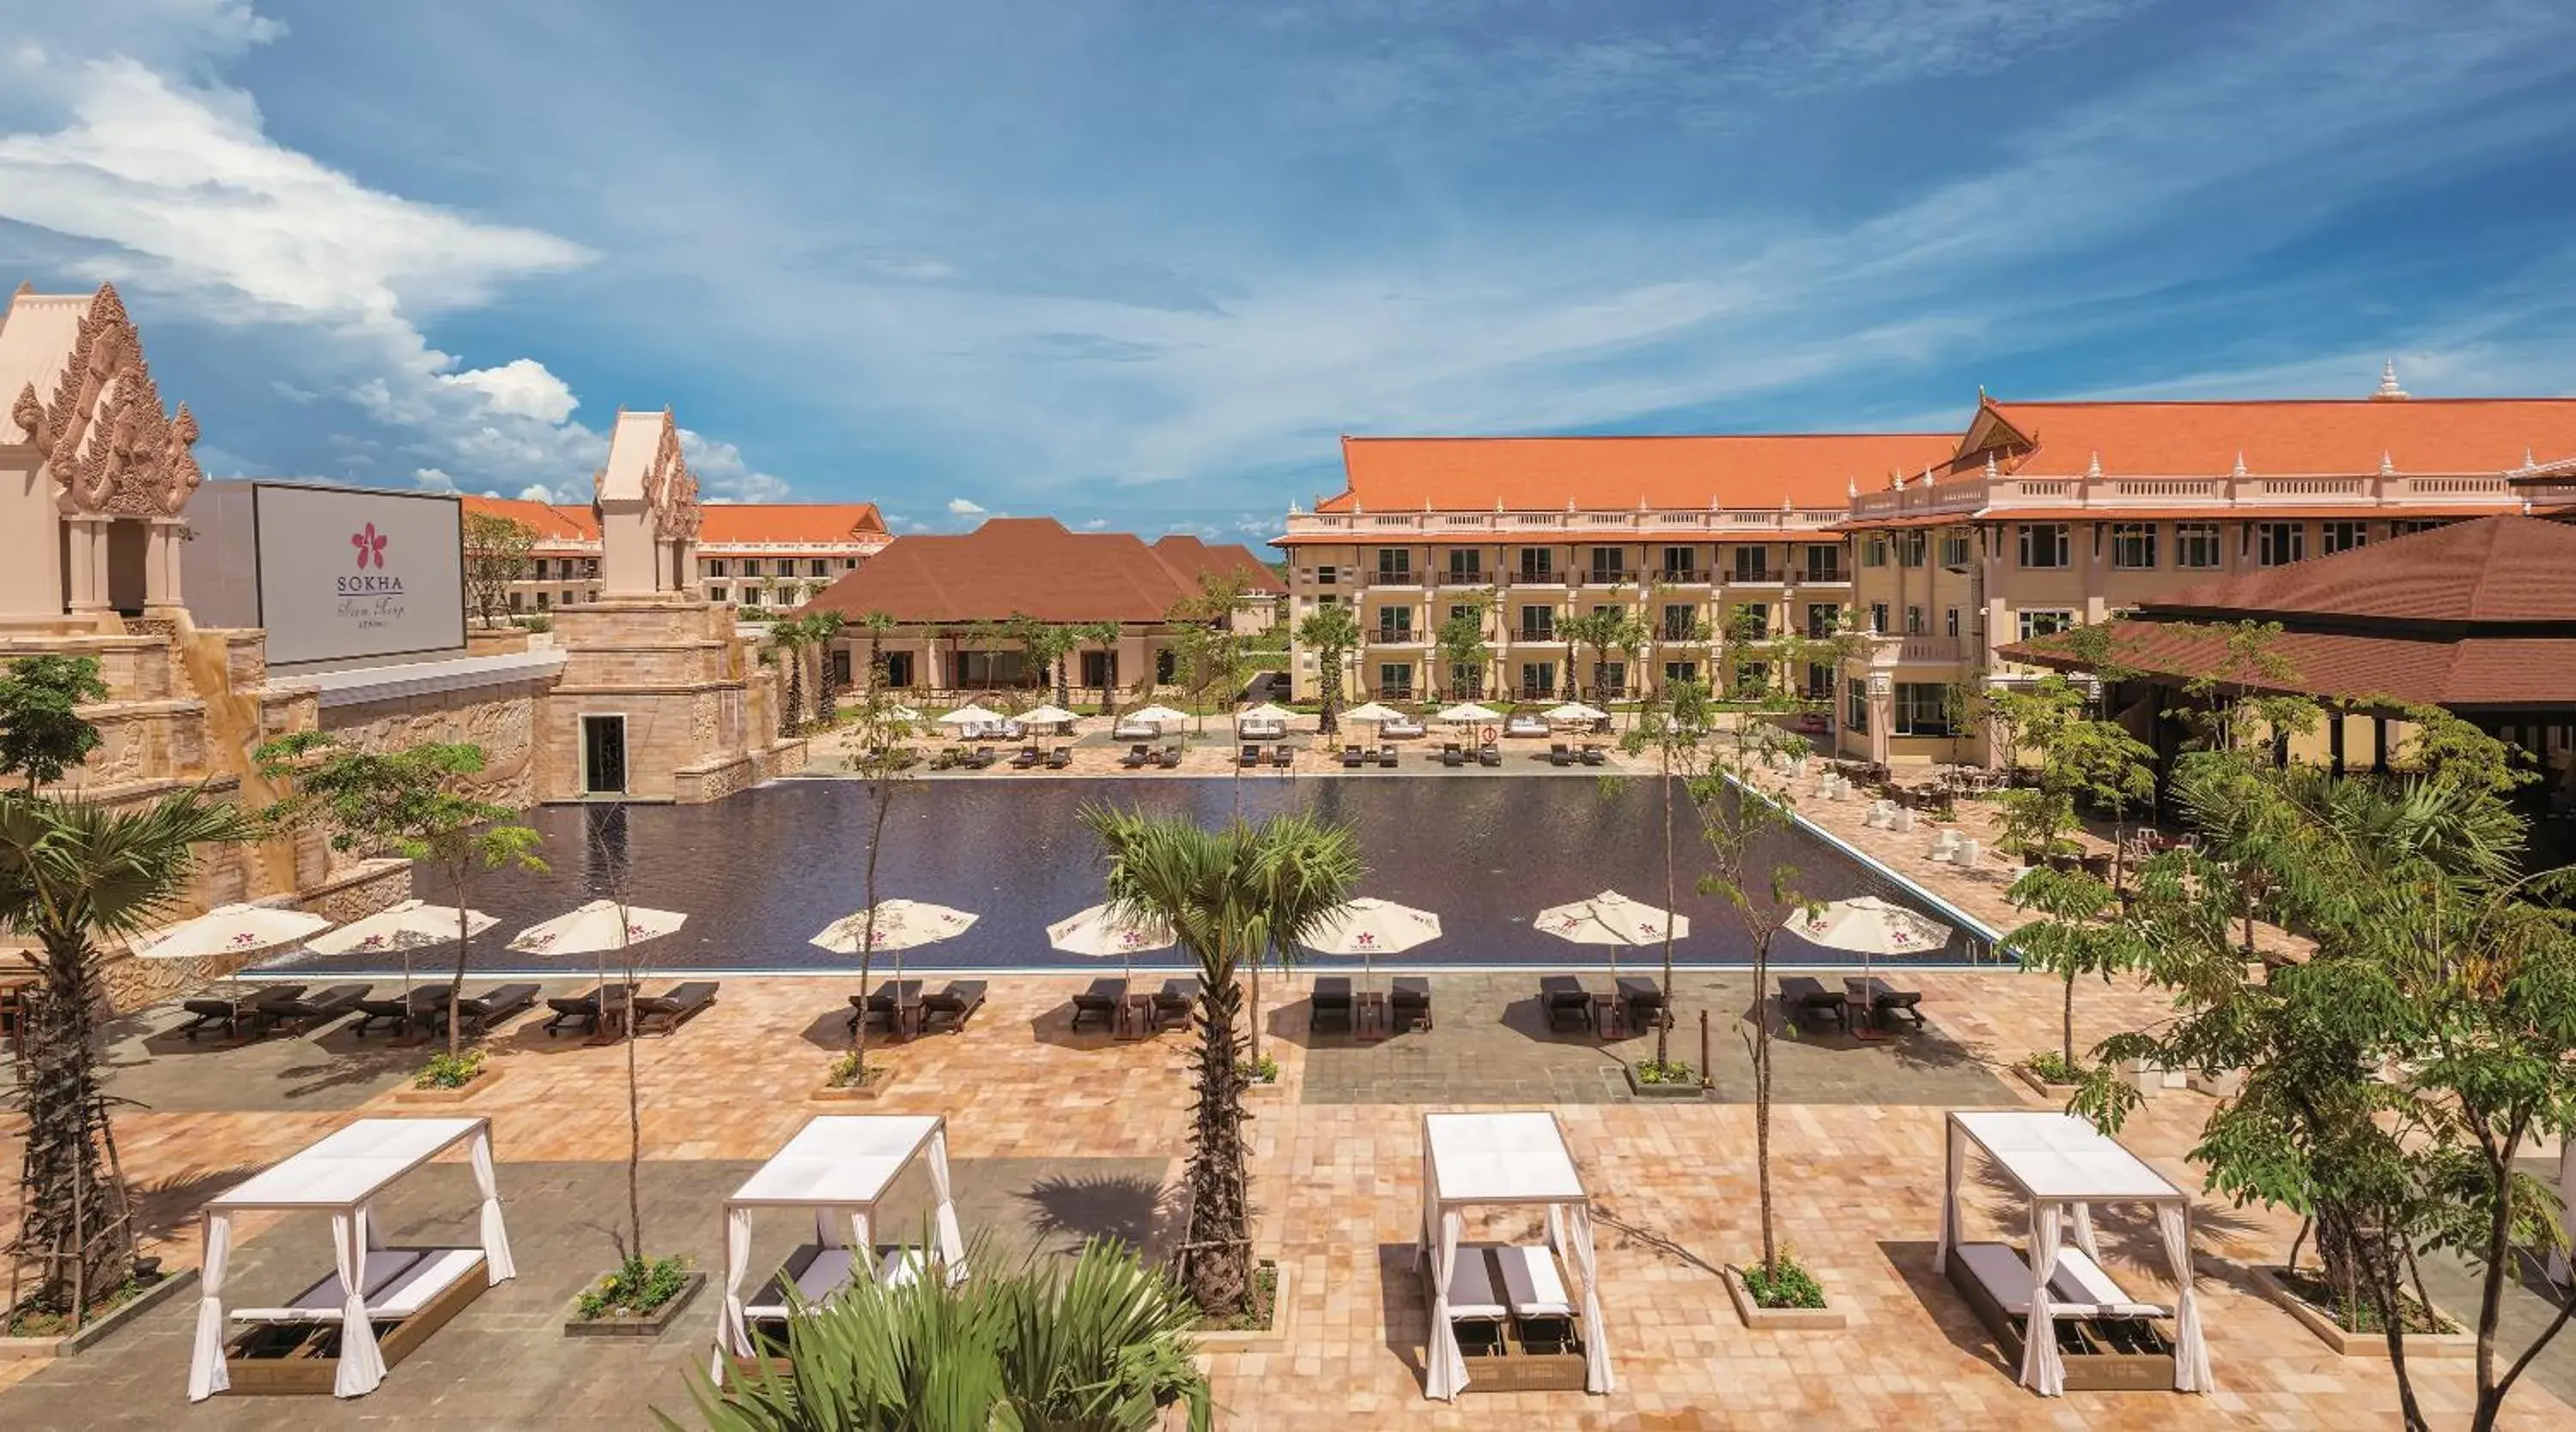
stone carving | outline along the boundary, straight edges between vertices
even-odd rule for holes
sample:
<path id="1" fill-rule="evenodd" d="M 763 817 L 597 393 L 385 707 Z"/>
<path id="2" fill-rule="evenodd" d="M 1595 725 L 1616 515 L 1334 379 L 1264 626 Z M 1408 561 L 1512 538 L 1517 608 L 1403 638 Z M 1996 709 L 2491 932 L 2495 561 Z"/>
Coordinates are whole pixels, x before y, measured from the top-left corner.
<path id="1" fill-rule="evenodd" d="M 675 419 L 666 408 L 659 445 L 645 481 L 646 498 L 656 514 L 658 531 L 665 539 L 692 540 L 699 534 L 702 520 L 696 477 L 687 468 Z"/>
<path id="2" fill-rule="evenodd" d="M 112 285 L 102 285 L 78 325 L 74 346 L 50 402 L 40 400 L 31 382 L 17 397 L 10 416 L 39 449 L 57 486 L 56 503 L 65 516 L 178 516 L 204 476 L 190 449 L 199 435 L 196 421 L 183 402 L 174 415 L 166 413 L 145 361 L 137 333 Z"/>

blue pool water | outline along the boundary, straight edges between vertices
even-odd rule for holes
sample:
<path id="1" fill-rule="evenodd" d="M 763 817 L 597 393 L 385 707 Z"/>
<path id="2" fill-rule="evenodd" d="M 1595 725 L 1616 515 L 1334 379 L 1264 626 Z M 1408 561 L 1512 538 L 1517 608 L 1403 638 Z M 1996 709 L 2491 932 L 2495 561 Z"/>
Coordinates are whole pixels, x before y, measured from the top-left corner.
<path id="1" fill-rule="evenodd" d="M 1601 966 L 1609 951 L 1566 943 L 1531 928 L 1534 912 L 1612 888 L 1652 904 L 1664 899 L 1660 804 L 1654 781 L 1442 774 L 1409 777 L 1078 779 L 1037 776 L 911 783 L 898 793 L 879 862 L 879 894 L 933 901 L 981 916 L 963 936 L 906 954 L 911 965 L 942 969 L 1097 968 L 1047 947 L 1044 926 L 1102 898 L 1098 844 L 1076 817 L 1084 803 L 1107 802 L 1222 823 L 1239 803 L 1247 819 L 1301 806 L 1354 825 L 1368 870 L 1358 890 L 1439 913 L 1445 935 L 1403 957 L 1404 965 Z M 485 875 L 473 902 L 502 923 L 474 946 L 478 970 L 576 977 L 581 970 L 505 950 L 516 930 L 610 891 L 622 861 L 633 903 L 688 913 L 688 925 L 648 950 L 655 969 L 723 972 L 847 968 L 848 960 L 805 943 L 820 928 L 863 904 L 862 865 L 872 797 L 857 781 L 784 780 L 708 806 L 553 806 L 530 813 L 551 871 Z M 1801 829 L 1766 836 L 1757 868 L 1791 864 L 1806 895 L 1827 900 L 1870 892 L 1958 924 L 1920 892 Z M 1752 946 L 1732 910 L 1690 887 L 1709 862 L 1687 802 L 1677 808 L 1678 906 L 1695 925 L 1675 955 L 1693 968 L 1749 964 Z M 1782 936 L 1773 960 L 1819 964 L 1859 962 Z M 1961 963 L 1983 953 L 1965 933 L 1915 963 Z M 292 960 L 297 969 L 383 972 L 384 956 L 332 961 Z M 1162 951 L 1138 964 L 1180 964 L 1178 952 Z M 426 880 L 415 893 L 437 902 L 446 897 Z M 1621 963 L 1657 957 L 1634 950 Z"/>

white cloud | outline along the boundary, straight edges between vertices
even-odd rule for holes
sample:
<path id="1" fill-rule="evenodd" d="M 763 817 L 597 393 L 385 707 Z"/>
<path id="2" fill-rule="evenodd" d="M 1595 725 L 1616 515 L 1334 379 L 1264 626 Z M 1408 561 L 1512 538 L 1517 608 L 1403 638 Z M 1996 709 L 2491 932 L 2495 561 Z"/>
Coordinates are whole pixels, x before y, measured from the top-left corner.
<path id="1" fill-rule="evenodd" d="M 946 510 L 952 515 L 966 517 L 986 515 L 987 509 L 973 501 L 962 496 L 951 499 L 946 505 Z"/>
<path id="2" fill-rule="evenodd" d="M 535 359 L 519 358 L 497 367 L 437 375 L 438 384 L 481 394 L 487 414 L 527 418 L 555 426 L 564 425 L 579 402 L 565 383 Z"/>
<path id="3" fill-rule="evenodd" d="M 694 430 L 683 428 L 679 431 L 683 452 L 690 469 L 699 482 L 702 501 L 717 503 L 763 503 L 787 501 L 792 495 L 788 482 L 772 474 L 751 468 L 735 444 L 708 439 Z"/>
<path id="4" fill-rule="evenodd" d="M 530 484 L 517 494 L 519 500 L 536 502 L 551 503 L 556 501 L 554 493 L 542 484 Z"/>
<path id="5" fill-rule="evenodd" d="M 1081 523 L 1081 529 L 1087 531 L 1101 531 L 1106 529 L 1109 525 L 1106 519 L 1094 518 Z"/>
<path id="6" fill-rule="evenodd" d="M 457 488 L 450 474 L 436 467 L 422 467 L 414 470 L 412 478 L 415 484 L 428 491 L 443 494 L 456 492 Z"/>

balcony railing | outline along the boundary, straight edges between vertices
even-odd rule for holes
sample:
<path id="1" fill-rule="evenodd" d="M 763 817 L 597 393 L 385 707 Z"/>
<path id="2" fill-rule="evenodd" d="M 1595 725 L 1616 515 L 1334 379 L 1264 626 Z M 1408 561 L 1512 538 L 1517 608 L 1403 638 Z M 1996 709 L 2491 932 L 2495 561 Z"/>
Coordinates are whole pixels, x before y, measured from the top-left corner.
<path id="1" fill-rule="evenodd" d="M 2506 475 L 2467 473 L 2420 474 L 2386 473 L 2314 476 L 2217 475 L 2213 476 L 2101 475 L 2073 477 L 1962 477 L 1861 493 L 1852 500 L 1850 516 L 1865 519 L 2021 508 L 2060 509 L 2100 506 L 2128 509 L 2169 507 L 2183 517 L 2227 506 L 2359 505 L 2400 509 L 2421 502 L 2491 504 L 2508 511 L 2518 499 Z"/>
<path id="2" fill-rule="evenodd" d="M 1810 564 L 1805 570 L 1802 580 L 1808 584 L 1830 584 L 1849 582 L 1849 572 L 1838 564 L 1829 567 Z"/>
<path id="3" fill-rule="evenodd" d="M 1356 542 L 1398 542 L 1410 539 L 1483 535 L 1510 542 L 1599 541 L 1621 533 L 1659 536 L 1686 533 L 1765 533 L 1816 531 L 1833 526 L 1848 515 L 1840 504 L 1822 508 L 1767 508 L 1645 509 L 1608 511 L 1392 512 L 1289 513 L 1284 534 L 1290 538 L 1337 539 Z"/>
<path id="4" fill-rule="evenodd" d="M 1536 571 L 1525 569 L 1507 577 L 1504 586 L 1532 586 L 1555 587 L 1568 585 L 1568 579 L 1565 573 L 1552 570 Z"/>
<path id="5" fill-rule="evenodd" d="M 1621 569 L 1591 568 L 1583 574 L 1583 586 L 1624 586 L 1634 580 L 1636 575 Z"/>
<path id="6" fill-rule="evenodd" d="M 1554 631 L 1523 627 L 1517 630 L 1511 639 L 1517 642 L 1527 644 L 1555 643 L 1558 639 Z"/>
<path id="7" fill-rule="evenodd" d="M 1667 568 L 1656 574 L 1656 580 L 1668 586 L 1710 585 L 1713 580 L 1713 573 L 1704 569 L 1677 569 Z"/>
<path id="8" fill-rule="evenodd" d="M 1728 580 L 1733 585 L 1783 585 L 1789 580 L 1785 569 L 1763 568 L 1738 568 L 1733 570 Z"/>
<path id="9" fill-rule="evenodd" d="M 1439 577 L 1440 584 L 1446 586 L 1482 586 L 1488 584 L 1488 578 L 1481 569 L 1450 569 L 1442 572 Z"/>

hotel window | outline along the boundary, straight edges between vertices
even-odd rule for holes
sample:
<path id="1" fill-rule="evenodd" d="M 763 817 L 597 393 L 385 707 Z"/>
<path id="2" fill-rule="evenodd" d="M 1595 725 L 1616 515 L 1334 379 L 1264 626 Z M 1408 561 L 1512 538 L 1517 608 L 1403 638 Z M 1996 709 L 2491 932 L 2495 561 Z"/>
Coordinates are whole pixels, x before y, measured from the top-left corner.
<path id="1" fill-rule="evenodd" d="M 549 559 L 537 558 L 533 564 L 533 575 L 536 580 L 546 580 L 549 576 Z"/>
<path id="2" fill-rule="evenodd" d="M 1945 737 L 1951 734 L 1945 708 L 1945 689 L 1941 684 L 1901 682 L 1893 686 L 1892 718 L 1891 733 L 1896 735 Z"/>
<path id="3" fill-rule="evenodd" d="M 2157 566 L 2155 525 L 2151 523 L 2116 523 L 2111 526 L 2112 565 L 2116 570 L 2153 570 Z"/>
<path id="4" fill-rule="evenodd" d="M 1625 578 L 1623 549 L 1597 547 L 1590 550 L 1590 582 L 1598 584 L 1617 583 Z"/>
<path id="5" fill-rule="evenodd" d="M 1556 581 L 1552 548 L 1519 548 L 1518 559 L 1519 581 L 1535 583 L 1550 583 Z"/>
<path id="6" fill-rule="evenodd" d="M 1482 696 L 1483 672 L 1479 664 L 1468 662 L 1453 662 L 1449 669 L 1449 681 L 1451 692 L 1470 699 Z"/>
<path id="7" fill-rule="evenodd" d="M 2071 629 L 2075 625 L 2074 612 L 2066 609 L 2035 609 L 2018 612 L 2018 628 L 2021 641 L 2026 641 Z"/>
<path id="8" fill-rule="evenodd" d="M 508 607 L 510 611 L 515 612 L 522 610 L 522 593 L 515 591 L 508 593 Z"/>
<path id="9" fill-rule="evenodd" d="M 1747 662 L 1738 666 L 1735 671 L 1733 694 L 1748 698 L 1759 697 L 1767 692 L 1769 680 L 1769 667 L 1767 663 L 1757 662 Z"/>
<path id="10" fill-rule="evenodd" d="M 591 579 L 597 579 L 600 575 L 600 559 L 596 558 L 584 559 L 584 576 Z"/>
<path id="11" fill-rule="evenodd" d="M 2432 530 L 2449 524 L 2445 521 L 2436 519 L 2402 519 L 2391 521 L 2389 525 L 2391 538 Z"/>
<path id="12" fill-rule="evenodd" d="M 1409 606 L 1381 609 L 1378 614 L 1378 640 L 1383 643 L 1411 641 L 1413 634 L 1412 620 L 1414 612 Z"/>
<path id="13" fill-rule="evenodd" d="M 1940 564 L 1946 568 L 1963 569 L 1970 564 L 1970 547 L 1968 535 L 1962 533 L 1948 533 L 1940 538 Z"/>
<path id="14" fill-rule="evenodd" d="M 1662 573 L 1665 580 L 1676 582 L 1688 582 L 1700 579 L 1702 575 L 1695 566 L 1696 550 L 1690 547 L 1666 547 L 1662 553 Z"/>
<path id="15" fill-rule="evenodd" d="M 1960 609 L 1954 606 L 1946 609 L 1946 634 L 1948 638 L 1955 640 L 1960 636 Z"/>
<path id="16" fill-rule="evenodd" d="M 828 562 L 824 559 L 810 559 L 809 564 L 809 576 L 818 578 L 825 577 L 829 574 Z"/>
<path id="17" fill-rule="evenodd" d="M 1379 666 L 1379 695 L 1396 699 L 1410 699 L 1413 691 L 1413 667 L 1409 664 L 1386 663 Z"/>
<path id="18" fill-rule="evenodd" d="M 763 589 L 756 587 L 745 587 L 743 591 L 742 603 L 756 608 L 765 604 L 765 593 Z"/>
<path id="19" fill-rule="evenodd" d="M 1697 662 L 1679 661 L 1663 663 L 1663 679 L 1667 685 L 1683 682 L 1696 682 L 1698 678 Z"/>
<path id="20" fill-rule="evenodd" d="M 860 563 L 856 557 L 842 559 L 844 571 L 855 571 Z"/>
<path id="21" fill-rule="evenodd" d="M 2069 530 L 2067 524 L 2059 523 L 2018 524 L 2018 533 L 2020 564 L 2025 569 L 2063 568 L 2069 565 Z"/>
<path id="22" fill-rule="evenodd" d="M 2222 555 L 2220 526 L 2214 522 L 2180 522 L 2175 525 L 2175 565 L 2178 569 L 2195 570 L 2210 570 L 2220 567 Z"/>
<path id="23" fill-rule="evenodd" d="M 541 611 L 546 610 L 549 606 L 550 593 L 543 591 L 538 591 L 535 595 L 535 606 Z"/>
<path id="24" fill-rule="evenodd" d="M 572 590 L 567 590 L 562 595 L 559 605 L 569 605 L 576 604 L 580 599 L 580 592 Z"/>
<path id="25" fill-rule="evenodd" d="M 1669 605 L 1662 608 L 1661 639 L 1670 642 L 1686 641 L 1692 639 L 1696 625 L 1695 608 L 1687 605 Z"/>
<path id="26" fill-rule="evenodd" d="M 1380 549 L 1377 553 L 1377 580 L 1382 583 L 1409 584 L 1412 579 L 1409 548 Z"/>
<path id="27" fill-rule="evenodd" d="M 784 578 L 793 577 L 795 573 L 795 561 L 791 558 L 775 559 L 774 565 L 775 575 Z"/>
<path id="28" fill-rule="evenodd" d="M 1863 679 L 1853 678 L 1845 682 L 1846 700 L 1845 724 L 1848 731 L 1857 734 L 1865 734 L 1869 731 L 1867 686 Z"/>
<path id="29" fill-rule="evenodd" d="M 1911 530 L 1896 534 L 1895 545 L 1900 566 L 1908 568 L 1919 568 L 1924 565 L 1927 547 L 1926 534 L 1919 530 Z"/>
<path id="30" fill-rule="evenodd" d="M 708 559 L 705 563 L 706 575 L 719 578 L 728 576 L 726 559 Z"/>
<path id="31" fill-rule="evenodd" d="M 2367 523 L 2362 521 L 2329 521 L 2321 524 L 2320 555 L 2330 555 L 2362 547 L 2367 542 Z"/>
<path id="32" fill-rule="evenodd" d="M 1806 609 L 1806 633 L 1810 640 L 1823 640 L 1831 637 L 1838 631 L 1840 612 L 1837 607 L 1824 603 L 1809 603 Z"/>
<path id="33" fill-rule="evenodd" d="M 1888 560 L 1888 544 L 1885 535 L 1872 533 L 1863 538 L 1861 559 L 1863 567 L 1874 568 L 1886 567 Z"/>
<path id="34" fill-rule="evenodd" d="M 721 586 L 713 586 L 708 589 L 708 600 L 717 603 L 725 603 L 728 599 L 728 589 Z"/>
<path id="35" fill-rule="evenodd" d="M 1768 568 L 1768 547 L 1760 545 L 1738 545 L 1733 552 L 1733 581 L 1740 583 L 1759 583 L 1771 580 Z"/>
<path id="36" fill-rule="evenodd" d="M 1543 699 L 1555 695 L 1555 664 L 1551 662 L 1529 662 L 1521 665 L 1521 695 L 1523 699 Z"/>
<path id="37" fill-rule="evenodd" d="M 1728 612 L 1726 629 L 1729 640 L 1740 642 L 1767 641 L 1771 636 L 1769 604 L 1749 603 L 1735 606 Z"/>
<path id="38" fill-rule="evenodd" d="M 1906 634 L 1910 636 L 1924 635 L 1925 626 L 1925 612 L 1922 606 L 1910 603 L 1906 608 Z"/>
<path id="39" fill-rule="evenodd" d="M 1874 602 L 1869 605 L 1870 632 L 1874 634 L 1886 634 L 1890 627 L 1890 606 L 1883 602 Z"/>
<path id="40" fill-rule="evenodd" d="M 1601 686 L 1605 691 L 1614 695 L 1625 694 L 1627 684 L 1626 663 L 1621 661 L 1604 662 L 1601 667 Z"/>
<path id="41" fill-rule="evenodd" d="M 831 654 L 831 669 L 834 682 L 837 686 L 846 687 L 852 683 L 852 665 L 851 652 L 846 648 L 837 648 Z"/>
<path id="42" fill-rule="evenodd" d="M 2300 561 L 2304 556 L 2305 524 L 2295 522 L 2267 522 L 2256 524 L 2257 559 L 2260 566 L 2267 567 L 2286 565 Z"/>
<path id="43" fill-rule="evenodd" d="M 1833 697 L 1834 668 L 1820 663 L 1809 663 L 1806 668 L 1805 690 L 1804 695 L 1807 700 L 1829 705 Z"/>
<path id="44" fill-rule="evenodd" d="M 1322 564 L 1314 568 L 1314 580 L 1317 585 L 1327 586 L 1336 585 L 1338 577 L 1338 570 L 1334 565 Z"/>
<path id="45" fill-rule="evenodd" d="M 1482 582 L 1481 551 L 1475 549 L 1451 550 L 1447 555 L 1447 580 L 1453 584 L 1474 584 Z"/>
<path id="46" fill-rule="evenodd" d="M 1464 604 L 1447 607 L 1446 620 L 1450 622 L 1460 622 L 1475 621 L 1481 630 L 1481 620 L 1482 608 Z"/>
<path id="47" fill-rule="evenodd" d="M 1525 606 L 1520 609 L 1519 639 L 1523 641 L 1547 641 L 1554 639 L 1553 624 L 1555 610 L 1548 606 Z"/>
<path id="48" fill-rule="evenodd" d="M 1837 545 L 1811 544 L 1806 548 L 1806 580 L 1813 582 L 1834 582 L 1842 580 L 1841 548 Z"/>

